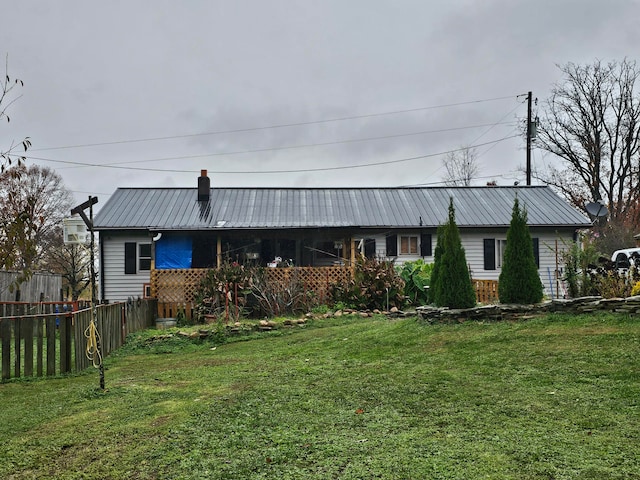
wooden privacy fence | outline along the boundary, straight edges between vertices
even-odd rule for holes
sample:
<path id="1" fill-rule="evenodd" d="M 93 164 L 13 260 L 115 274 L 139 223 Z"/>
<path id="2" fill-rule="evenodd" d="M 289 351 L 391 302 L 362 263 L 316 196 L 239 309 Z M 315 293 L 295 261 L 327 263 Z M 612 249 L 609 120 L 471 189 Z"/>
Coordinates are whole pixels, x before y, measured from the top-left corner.
<path id="1" fill-rule="evenodd" d="M 92 364 L 85 355 L 86 341 L 85 333 L 92 317 L 91 307 L 78 311 L 69 310 L 53 313 L 20 314 L 0 318 L 0 351 L 2 380 L 21 377 L 52 375 L 81 371 Z M 156 316 L 156 300 L 138 300 L 136 301 L 97 306 L 97 323 L 103 357 L 120 347 L 128 334 L 152 326 Z M 24 305 L 23 310 L 32 310 L 34 306 Z M 11 309 L 17 309 L 16 305 L 12 305 Z"/>
<path id="2" fill-rule="evenodd" d="M 151 296 L 158 300 L 158 317 L 167 318 L 175 317 L 179 312 L 189 319 L 193 318 L 193 311 L 196 293 L 201 281 L 210 269 L 177 269 L 159 270 L 153 269 L 151 273 Z M 351 279 L 352 275 L 352 268 L 341 266 L 330 266 L 326 267 L 303 267 L 269 268 L 265 269 L 269 281 L 283 286 L 294 280 L 300 282 L 306 290 L 315 292 L 318 299 L 323 302 L 327 300 L 329 289 L 332 284 Z"/>
<path id="3" fill-rule="evenodd" d="M 19 272 L 0 271 L 0 301 L 4 302 L 9 301 L 35 302 L 48 301 L 53 301 L 61 299 L 62 287 L 62 276 L 58 274 L 42 273 L 35 273 L 27 280 L 23 282 L 16 288 L 15 284 L 20 276 Z"/>

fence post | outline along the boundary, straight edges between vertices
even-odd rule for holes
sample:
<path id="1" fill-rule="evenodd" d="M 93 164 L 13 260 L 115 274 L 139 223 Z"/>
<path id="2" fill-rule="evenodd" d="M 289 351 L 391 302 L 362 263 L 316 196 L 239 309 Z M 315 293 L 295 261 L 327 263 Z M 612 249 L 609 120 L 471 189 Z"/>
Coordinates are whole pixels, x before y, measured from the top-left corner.
<path id="1" fill-rule="evenodd" d="M 23 336 L 25 340 L 24 347 L 24 376 L 33 376 L 33 366 L 34 328 L 34 322 L 37 320 L 33 318 L 27 318 L 22 320 L 23 323 L 22 328 L 23 332 Z"/>
<path id="2" fill-rule="evenodd" d="M 15 357 L 14 370 L 14 374 L 15 378 L 19 378 L 21 375 L 21 337 L 20 318 L 14 318 L 14 340 L 15 351 L 14 353 Z"/>
<path id="3" fill-rule="evenodd" d="M 36 345 L 37 352 L 37 358 L 36 373 L 39 378 L 43 375 L 43 356 L 44 352 L 43 343 L 43 328 L 45 320 L 44 318 L 37 318 L 36 321 L 36 326 L 37 346 Z"/>
<path id="4" fill-rule="evenodd" d="M 56 344 L 56 331 L 55 318 L 47 315 L 45 323 L 47 342 L 46 341 L 47 346 L 46 353 L 47 361 L 47 365 L 46 372 L 47 376 L 51 376 L 55 375 Z"/>
<path id="5" fill-rule="evenodd" d="M 60 318 L 60 373 L 69 373 L 71 370 L 71 350 L 72 346 L 71 337 L 71 316 L 67 314 Z"/>
<path id="6" fill-rule="evenodd" d="M 121 344 L 123 345 L 125 341 L 126 337 L 127 315 L 126 307 L 125 304 L 122 304 L 121 309 Z"/>
<path id="7" fill-rule="evenodd" d="M 0 334 L 2 341 L 2 379 L 5 380 L 10 378 L 10 363 L 11 355 L 10 357 L 11 349 L 11 323 L 10 319 L 6 318 L 2 318 L 0 321 Z"/>

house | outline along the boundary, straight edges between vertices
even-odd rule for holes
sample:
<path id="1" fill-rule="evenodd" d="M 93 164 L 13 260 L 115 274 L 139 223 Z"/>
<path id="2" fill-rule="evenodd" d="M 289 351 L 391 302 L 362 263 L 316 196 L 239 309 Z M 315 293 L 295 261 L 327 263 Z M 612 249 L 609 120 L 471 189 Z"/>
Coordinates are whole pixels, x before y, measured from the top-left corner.
<path id="1" fill-rule="evenodd" d="M 104 300 L 114 301 L 143 295 L 145 286 L 149 284 L 152 270 L 205 268 L 218 266 L 225 260 L 264 265 L 272 264 L 278 259 L 296 266 L 350 265 L 357 254 L 394 260 L 398 263 L 419 259 L 432 263 L 437 227 L 447 221 L 450 198 L 454 201 L 456 219 L 471 274 L 474 279 L 498 280 L 515 197 L 526 208 L 540 275 L 547 295 L 557 296 L 559 283 L 554 274 L 561 269 L 561 251 L 576 239 L 576 230 L 591 226 L 588 219 L 546 186 L 423 187 L 369 188 L 236 188 L 212 187 L 204 169 L 193 188 L 119 188 L 95 216 L 94 227 L 100 236 L 101 296 Z"/>

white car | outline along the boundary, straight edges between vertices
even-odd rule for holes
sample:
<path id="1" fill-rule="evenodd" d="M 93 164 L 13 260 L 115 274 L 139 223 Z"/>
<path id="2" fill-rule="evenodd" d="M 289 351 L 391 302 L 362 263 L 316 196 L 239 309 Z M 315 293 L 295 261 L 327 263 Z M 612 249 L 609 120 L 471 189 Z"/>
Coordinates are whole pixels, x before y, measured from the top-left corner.
<path id="1" fill-rule="evenodd" d="M 612 255 L 611 261 L 615 263 L 615 267 L 625 269 L 630 267 L 631 263 L 630 259 L 633 255 L 633 257 L 640 258 L 640 248 L 629 248 L 615 251 Z"/>

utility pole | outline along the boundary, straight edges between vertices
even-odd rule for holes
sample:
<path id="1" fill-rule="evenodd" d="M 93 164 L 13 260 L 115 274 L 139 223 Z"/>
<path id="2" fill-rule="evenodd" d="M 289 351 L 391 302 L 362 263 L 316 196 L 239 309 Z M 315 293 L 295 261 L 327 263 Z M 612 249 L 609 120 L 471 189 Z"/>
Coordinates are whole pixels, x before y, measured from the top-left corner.
<path id="1" fill-rule="evenodd" d="M 526 185 L 531 186 L 531 154 L 532 132 L 532 93 L 530 90 L 527 95 L 527 102 L 528 106 L 527 111 L 526 148 Z"/>

